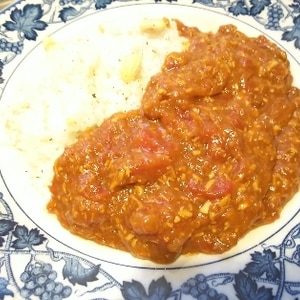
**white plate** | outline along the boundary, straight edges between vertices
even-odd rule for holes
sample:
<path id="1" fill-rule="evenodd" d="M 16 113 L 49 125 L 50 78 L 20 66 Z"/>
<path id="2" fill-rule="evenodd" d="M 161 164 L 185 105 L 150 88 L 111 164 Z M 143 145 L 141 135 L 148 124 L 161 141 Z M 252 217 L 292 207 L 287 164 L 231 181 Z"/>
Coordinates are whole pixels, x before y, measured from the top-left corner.
<path id="1" fill-rule="evenodd" d="M 1 139 L 0 142 L 0 299 L 8 299 L 12 296 L 17 299 L 47 299 L 43 291 L 54 289 L 49 299 L 63 298 L 76 299 L 150 299 L 154 300 L 177 299 L 197 299 L 193 285 L 198 284 L 203 287 L 210 288 L 211 298 L 202 298 L 198 295 L 199 299 L 298 299 L 300 292 L 300 279 L 298 275 L 300 270 L 300 232 L 298 195 L 286 206 L 279 220 L 249 233 L 230 251 L 221 255 L 198 255 L 190 257 L 181 257 L 174 264 L 164 266 L 132 258 L 129 254 L 97 245 L 72 235 L 61 227 L 54 216 L 48 214 L 45 207 L 48 199 L 35 190 L 26 174 L 23 163 L 13 151 L 5 148 Z M 22 97 L 22 93 L 16 94 L 15 87 L 21 81 L 30 82 L 35 89 L 34 81 L 27 80 L 35 71 L 35 63 L 40 54 L 41 44 L 45 37 L 50 35 L 61 38 L 76 34 L 83 36 L 98 22 L 125 22 L 131 19 L 147 17 L 177 17 L 189 25 L 198 25 L 203 31 L 216 29 L 222 24 L 233 23 L 242 31 L 249 35 L 256 36 L 263 33 L 287 52 L 295 79 L 295 85 L 300 86 L 300 4 L 298 0 L 290 1 L 244 0 L 153 1 L 66 0 L 27 0 L 20 1 L 0 13 L 0 106 L 15 95 Z M 27 274 L 32 275 L 32 280 L 25 283 Z"/>

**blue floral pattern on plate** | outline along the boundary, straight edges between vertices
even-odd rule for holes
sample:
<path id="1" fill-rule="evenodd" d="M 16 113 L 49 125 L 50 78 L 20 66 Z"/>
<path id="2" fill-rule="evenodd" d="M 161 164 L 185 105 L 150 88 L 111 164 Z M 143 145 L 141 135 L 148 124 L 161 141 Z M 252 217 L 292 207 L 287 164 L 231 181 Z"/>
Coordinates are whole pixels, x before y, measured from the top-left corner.
<path id="1" fill-rule="evenodd" d="M 285 299 L 289 295 L 295 300 L 300 293 L 300 278 L 291 281 L 287 279 L 287 264 L 295 267 L 294 273 L 299 272 L 300 264 L 300 223 L 291 229 L 279 245 L 263 245 L 255 251 L 250 254 L 248 263 L 236 273 L 217 272 L 206 275 L 196 272 L 179 286 L 175 287 L 168 281 L 167 275 L 153 279 L 148 287 L 144 286 L 141 280 L 124 281 L 120 282 L 99 265 L 75 254 L 55 250 L 50 247 L 51 239 L 47 238 L 38 228 L 30 228 L 17 222 L 13 217 L 13 213 L 1 193 L 0 195 L 1 213 L 0 226 L 0 300 L 8 296 L 14 296 L 14 292 L 7 285 L 12 286 L 23 299 L 55 299 L 74 298 L 81 286 L 86 287 L 81 293 L 82 299 L 87 299 L 88 294 L 98 293 L 114 288 L 119 289 L 124 299 L 129 300 L 137 299 L 144 300 L 191 299 L 184 296 L 189 296 L 195 299 L 225 300 L 232 299 L 233 291 L 238 299 L 260 300 Z M 15 256 L 22 256 L 23 261 L 26 262 L 24 269 L 19 268 L 15 270 L 11 262 Z M 229 296 L 222 292 L 223 287 L 232 289 Z M 99 277 L 105 278 L 105 283 L 97 284 Z M 96 286 L 89 289 L 90 282 L 96 282 Z"/>
<path id="2" fill-rule="evenodd" d="M 118 299 L 132 300 L 150 300 L 209 299 L 213 300 L 238 299 L 245 300 L 298 299 L 300 292 L 300 277 L 295 275 L 300 271 L 300 223 L 296 223 L 297 213 L 291 219 L 290 227 L 281 234 L 279 243 L 269 244 L 263 243 L 242 254 L 246 262 L 237 266 L 235 272 L 227 272 L 215 265 L 211 267 L 203 265 L 190 268 L 180 280 L 180 284 L 175 285 L 169 278 L 171 273 L 182 268 L 159 269 L 156 277 L 153 269 L 145 270 L 147 281 L 142 278 L 121 279 L 103 262 L 87 257 L 80 253 L 55 245 L 53 239 L 27 219 L 15 217 L 19 208 L 3 196 L 9 191 L 2 174 L 3 189 L 0 193 L 0 299 L 8 299 L 12 297 L 24 299 L 116 299 L 106 295 L 114 289 L 114 295 L 119 294 Z M 126 5 L 130 2 L 137 3 L 137 1 L 87 0 L 29 0 L 19 2 L 2 12 L 0 27 L 0 88 L 9 76 L 5 73 L 7 66 L 22 54 L 29 43 L 37 40 L 39 34 L 55 24 L 66 23 L 84 15 L 116 5 Z M 265 30 L 277 32 L 283 42 L 292 45 L 296 57 L 300 57 L 300 1 L 242 0 L 209 0 L 179 1 L 169 0 L 164 2 L 173 5 L 180 4 L 217 10 L 229 16 L 239 18 L 250 18 Z M 165 1 L 155 0 L 147 3 L 158 4 Z M 232 257 L 233 264 L 238 264 L 239 258 Z"/>

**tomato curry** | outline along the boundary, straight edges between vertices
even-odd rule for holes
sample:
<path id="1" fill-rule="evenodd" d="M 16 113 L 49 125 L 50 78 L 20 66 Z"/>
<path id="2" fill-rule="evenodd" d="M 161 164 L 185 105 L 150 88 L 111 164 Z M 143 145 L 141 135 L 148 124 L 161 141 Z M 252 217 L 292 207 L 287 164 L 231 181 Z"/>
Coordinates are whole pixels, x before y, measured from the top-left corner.
<path id="1" fill-rule="evenodd" d="M 252 38 L 246 36 L 231 25 L 221 26 L 217 33 L 203 33 L 196 28 L 186 26 L 177 20 L 177 31 L 189 41 L 185 51 L 170 53 L 166 58 L 160 72 L 150 79 L 138 110 L 116 113 L 104 121 L 102 125 L 89 128 L 80 134 L 76 143 L 67 147 L 55 163 L 53 181 L 51 187 L 52 198 L 48 205 L 49 211 L 56 214 L 60 222 L 73 233 L 101 244 L 130 252 L 133 256 L 161 263 L 171 263 L 181 254 L 205 253 L 212 254 L 222 253 L 235 245 L 250 229 L 277 219 L 285 203 L 298 191 L 300 172 L 300 91 L 293 86 L 286 54 L 263 36 Z"/>

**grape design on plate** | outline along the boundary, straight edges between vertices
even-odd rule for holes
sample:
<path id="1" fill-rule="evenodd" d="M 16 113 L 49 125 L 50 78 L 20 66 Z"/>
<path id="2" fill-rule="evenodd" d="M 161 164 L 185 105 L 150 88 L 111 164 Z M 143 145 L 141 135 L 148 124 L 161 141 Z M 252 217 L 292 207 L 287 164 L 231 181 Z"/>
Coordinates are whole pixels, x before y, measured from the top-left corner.
<path id="1" fill-rule="evenodd" d="M 267 12 L 268 17 L 268 21 L 266 25 L 264 26 L 268 29 L 273 30 L 280 30 L 281 26 L 280 25 L 280 21 L 284 16 L 283 10 L 281 6 L 279 4 L 275 4 L 268 7 L 268 14 Z"/>
<path id="2" fill-rule="evenodd" d="M 194 277 L 189 279 L 185 282 L 182 284 L 181 289 L 183 294 L 191 295 L 192 297 L 197 299 L 200 300 L 228 300 L 228 298 L 225 294 L 220 293 L 215 289 L 210 287 L 208 283 L 207 284 L 207 279 L 205 275 L 201 274 L 198 274 Z"/>
<path id="3" fill-rule="evenodd" d="M 84 0 L 60 0 L 59 3 L 62 7 L 63 6 L 69 4 L 76 5 L 80 5 L 84 3 Z"/>
<path id="4" fill-rule="evenodd" d="M 27 298 L 33 295 L 38 296 L 43 300 L 51 299 L 55 299 L 57 300 L 69 297 L 71 295 L 72 291 L 70 287 L 64 285 L 60 282 L 56 281 L 57 277 L 57 271 L 53 270 L 51 264 L 44 263 L 42 264 L 37 263 L 29 266 L 20 276 L 20 278 L 24 285 L 21 289 L 20 293 L 22 297 Z"/>
<path id="5" fill-rule="evenodd" d="M 5 38 L 1 38 L 0 41 L 0 51 L 12 52 L 16 54 L 21 54 L 23 49 L 24 44 L 22 40 L 15 42 L 10 42 L 6 39 Z"/>

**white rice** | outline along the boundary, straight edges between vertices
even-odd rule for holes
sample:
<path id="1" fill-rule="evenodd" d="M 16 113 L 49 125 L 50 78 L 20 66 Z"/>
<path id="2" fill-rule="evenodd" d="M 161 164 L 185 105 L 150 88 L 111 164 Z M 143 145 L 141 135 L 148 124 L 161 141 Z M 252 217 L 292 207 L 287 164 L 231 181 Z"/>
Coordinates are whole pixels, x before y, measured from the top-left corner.
<path id="1" fill-rule="evenodd" d="M 66 145 L 74 142 L 78 132 L 90 126 L 100 123 L 116 111 L 125 111 L 139 107 L 141 98 L 145 87 L 151 76 L 159 71 L 166 55 L 172 51 L 180 51 L 183 46 L 183 39 L 179 38 L 173 22 L 171 28 L 155 34 L 141 31 L 140 24 L 133 20 L 131 23 L 122 24 L 122 29 L 119 25 L 107 24 L 100 24 L 84 32 L 66 36 L 62 31 L 48 38 L 24 60 L 24 66 L 20 66 L 19 71 L 21 80 L 17 80 L 3 97 L 0 110 L 0 126 L 5 128 L 6 135 L 3 139 L 2 145 L 18 149 L 18 153 L 23 157 L 28 168 L 26 171 L 32 179 L 38 181 L 38 185 L 44 188 L 50 184 L 53 174 L 53 165 L 55 160 L 63 151 Z M 133 51 L 139 51 L 143 55 L 141 71 L 137 79 L 129 83 L 125 83 L 120 76 L 120 69 L 124 58 Z M 18 68 L 14 77 L 18 78 Z"/>

